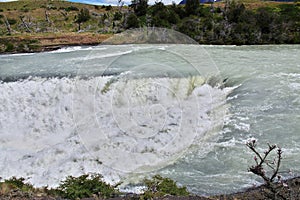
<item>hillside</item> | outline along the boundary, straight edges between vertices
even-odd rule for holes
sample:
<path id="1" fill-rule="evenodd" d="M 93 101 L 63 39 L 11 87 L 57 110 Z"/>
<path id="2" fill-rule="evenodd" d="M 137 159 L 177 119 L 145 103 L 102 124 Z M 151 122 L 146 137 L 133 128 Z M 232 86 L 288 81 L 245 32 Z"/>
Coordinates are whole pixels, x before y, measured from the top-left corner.
<path id="1" fill-rule="evenodd" d="M 50 50 L 67 45 L 85 45 L 98 44 L 111 36 L 110 32 L 105 30 L 110 28 L 105 24 L 100 25 L 100 20 L 112 14 L 116 8 L 95 6 L 68 2 L 63 1 L 31 0 L 24 1 L 0 3 L 0 52 L 26 52 Z M 88 9 L 91 16 L 88 21 L 81 25 L 81 30 L 79 31 L 78 23 L 75 22 L 78 15 L 81 9 Z"/>
<path id="2" fill-rule="evenodd" d="M 199 5 L 195 4 L 191 6 L 185 5 L 171 5 L 165 6 L 162 2 L 158 2 L 154 5 L 148 6 L 145 0 L 141 0 L 133 7 L 121 6 L 123 7 L 101 6 L 89 5 L 56 0 L 57 1 L 41 0 L 23 0 L 15 2 L 0 3 L 0 53 L 23 52 L 28 52 L 50 50 L 67 45 L 85 45 L 98 44 L 112 35 L 116 33 L 122 32 L 127 29 L 143 27 L 161 27 L 173 29 L 189 36 L 201 44 L 235 44 L 239 45 L 250 44 L 300 44 L 300 3 L 277 2 L 254 0 L 226 1 L 219 2 L 212 4 Z"/>
<path id="3" fill-rule="evenodd" d="M 7 31 L 4 22 L 4 17 L 6 17 L 10 23 L 12 30 L 12 34 L 16 34 L 26 32 L 36 33 L 47 32 L 76 32 L 78 27 L 76 23 L 74 23 L 76 17 L 82 8 L 88 9 L 92 16 L 88 22 L 86 23 L 84 28 L 88 29 L 90 31 L 98 31 L 100 27 L 96 26 L 99 21 L 99 18 L 103 16 L 106 13 L 113 12 L 112 7 L 105 7 L 95 6 L 83 4 L 74 3 L 63 1 L 33 0 L 23 0 L 14 2 L 0 3 L 0 13 L 2 17 L 2 22 L 0 31 L 0 35 L 4 35 Z M 22 22 L 21 17 L 28 26 L 28 28 L 24 26 Z"/>

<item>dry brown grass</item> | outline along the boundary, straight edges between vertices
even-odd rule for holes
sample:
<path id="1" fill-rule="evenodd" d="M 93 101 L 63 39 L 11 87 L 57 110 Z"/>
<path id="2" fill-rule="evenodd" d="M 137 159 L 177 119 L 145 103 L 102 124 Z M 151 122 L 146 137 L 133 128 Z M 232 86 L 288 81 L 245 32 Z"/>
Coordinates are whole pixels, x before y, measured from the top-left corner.
<path id="1" fill-rule="evenodd" d="M 2 11 L 0 14 L 7 17 L 9 19 L 13 19 L 17 21 L 17 25 L 11 25 L 11 28 L 14 30 L 13 35 L 21 32 L 17 27 L 20 23 L 20 17 L 23 16 L 26 22 L 32 22 L 35 24 L 41 24 L 46 22 L 46 17 L 45 13 L 46 11 L 51 23 L 46 25 L 50 28 L 50 32 L 73 32 L 77 31 L 78 26 L 75 22 L 75 18 L 79 11 L 73 10 L 66 11 L 65 9 L 72 7 L 79 10 L 85 8 L 89 10 L 91 14 L 95 13 L 98 15 L 108 12 L 100 6 L 96 6 L 84 4 L 74 3 L 58 0 L 51 1 L 47 0 L 20 0 L 16 2 L 0 2 L 0 8 Z M 99 19 L 94 17 L 92 17 L 85 25 L 93 24 L 93 25 L 97 24 Z M 4 24 L 0 24 L 0 28 L 5 32 L 5 28 Z M 96 28 L 94 25 L 94 30 Z M 1 35 L 1 29 L 0 32 Z M 90 31 L 96 31 L 92 30 Z"/>
<path id="2" fill-rule="evenodd" d="M 69 44 L 76 45 L 83 45 L 94 44 L 98 44 L 112 36 L 109 34 L 105 34 L 85 33 L 63 33 L 61 34 L 52 34 L 37 36 L 27 36 L 27 39 L 38 40 L 40 45 L 42 46 L 61 45 L 71 45 Z"/>

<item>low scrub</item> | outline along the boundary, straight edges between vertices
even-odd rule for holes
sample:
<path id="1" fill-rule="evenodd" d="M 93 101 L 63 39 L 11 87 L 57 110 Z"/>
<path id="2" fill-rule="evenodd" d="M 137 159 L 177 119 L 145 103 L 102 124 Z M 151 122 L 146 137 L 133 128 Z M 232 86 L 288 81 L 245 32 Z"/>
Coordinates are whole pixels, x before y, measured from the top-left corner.
<path id="1" fill-rule="evenodd" d="M 82 198 L 86 198 L 96 196 L 102 198 L 110 198 L 116 196 L 119 192 L 116 188 L 118 185 L 113 186 L 106 183 L 102 180 L 102 175 L 96 174 L 94 175 L 84 175 L 77 177 L 68 176 L 60 185 L 57 190 L 63 198 L 73 199 Z"/>
<path id="2" fill-rule="evenodd" d="M 144 180 L 144 184 L 145 184 L 147 189 L 146 190 L 141 196 L 141 199 L 151 199 L 168 195 L 175 196 L 187 196 L 190 194 L 189 193 L 184 185 L 183 187 L 177 186 L 176 182 L 173 180 L 169 178 L 165 178 L 159 175 L 155 175 L 152 179 L 148 179 Z"/>

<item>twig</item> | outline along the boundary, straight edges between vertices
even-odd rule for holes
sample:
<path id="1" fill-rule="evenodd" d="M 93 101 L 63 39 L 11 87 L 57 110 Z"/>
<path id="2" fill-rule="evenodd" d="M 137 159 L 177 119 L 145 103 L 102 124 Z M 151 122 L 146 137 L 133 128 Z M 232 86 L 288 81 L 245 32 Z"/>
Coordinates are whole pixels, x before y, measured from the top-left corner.
<path id="1" fill-rule="evenodd" d="M 29 28 L 28 24 L 24 21 L 24 17 L 22 16 L 20 16 L 21 21 L 25 28 L 26 28 L 27 32 L 31 33 L 32 32 Z"/>
<path id="2" fill-rule="evenodd" d="M 272 193 L 275 200 L 277 195 L 278 196 L 283 199 L 286 199 L 280 194 L 280 190 L 279 189 L 283 186 L 277 186 L 274 183 L 276 177 L 277 177 L 279 181 L 281 177 L 282 176 L 278 175 L 282 157 L 282 152 L 281 148 L 280 148 L 275 145 L 272 145 L 268 144 L 268 150 L 266 150 L 262 156 L 256 149 L 256 142 L 254 139 L 246 144 L 247 147 L 254 152 L 256 156 L 254 158 L 256 165 L 249 167 L 249 171 L 250 171 L 256 175 L 260 176 L 265 182 L 267 187 Z M 276 149 L 277 148 L 277 155 L 274 161 L 270 162 L 270 160 L 266 160 L 272 151 Z M 273 172 L 271 176 L 269 178 L 264 168 L 264 166 L 268 166 Z"/>
<path id="3" fill-rule="evenodd" d="M 10 26 L 10 24 L 7 19 L 5 15 L 4 18 L 4 19 L 7 30 L 9 35 L 11 35 L 12 30 Z"/>

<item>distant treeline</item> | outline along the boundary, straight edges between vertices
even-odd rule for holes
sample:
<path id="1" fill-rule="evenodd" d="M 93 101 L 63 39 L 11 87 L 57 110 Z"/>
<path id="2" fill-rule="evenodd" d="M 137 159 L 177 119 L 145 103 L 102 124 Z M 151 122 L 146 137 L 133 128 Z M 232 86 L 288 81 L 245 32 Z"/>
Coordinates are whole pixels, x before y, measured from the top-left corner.
<path id="1" fill-rule="evenodd" d="M 244 4 L 233 1 L 226 1 L 225 3 L 216 5 L 212 4 L 208 5 L 199 4 L 199 0 L 187 0 L 185 5 L 176 5 L 166 6 L 161 2 L 156 2 L 153 6 L 148 6 L 147 0 L 136 0 L 132 2 L 133 12 L 127 18 L 127 28 L 146 26 L 166 27 L 171 28 L 186 34 L 202 44 L 234 44 L 239 45 L 250 44 L 281 44 L 285 43 L 292 44 L 300 44 L 300 3 L 295 2 L 293 3 L 272 4 L 266 7 L 258 6 L 255 8 L 247 8 Z"/>
<path id="2" fill-rule="evenodd" d="M 89 32 L 93 33 L 112 34 L 122 32 L 128 29 L 143 27 L 161 27 L 173 29 L 189 36 L 201 44 L 234 44 L 238 45 L 251 44 L 300 44 L 300 2 L 292 2 L 248 1 L 240 2 L 243 1 L 227 0 L 221 2 L 206 4 L 200 4 L 198 0 L 186 0 L 185 5 L 165 5 L 160 1 L 156 1 L 155 5 L 149 5 L 147 0 L 132 0 L 131 5 L 125 6 L 120 0 L 118 6 L 96 6 L 84 4 L 77 4 L 64 1 L 53 1 L 42 0 L 38 1 L 21 1 L 6 3 L 1 3 L 0 16 L 0 36 L 20 36 L 23 34 L 32 35 L 36 34 L 45 35 L 49 33 Z M 11 41 L 0 42 L 0 51 L 10 52 L 20 46 L 22 51 L 35 46 L 31 41 L 24 44 L 18 44 L 10 45 Z"/>

